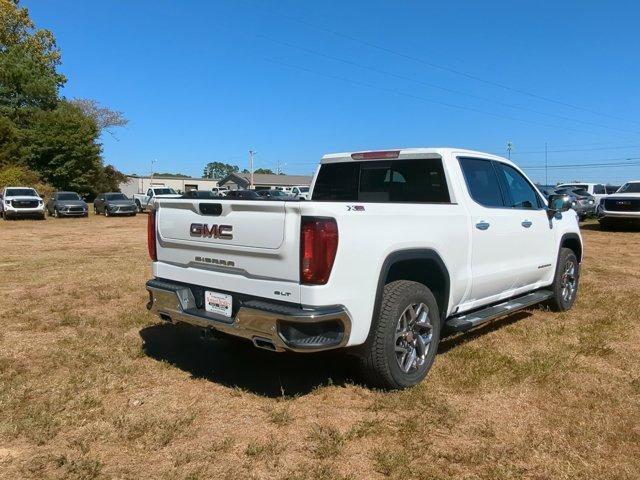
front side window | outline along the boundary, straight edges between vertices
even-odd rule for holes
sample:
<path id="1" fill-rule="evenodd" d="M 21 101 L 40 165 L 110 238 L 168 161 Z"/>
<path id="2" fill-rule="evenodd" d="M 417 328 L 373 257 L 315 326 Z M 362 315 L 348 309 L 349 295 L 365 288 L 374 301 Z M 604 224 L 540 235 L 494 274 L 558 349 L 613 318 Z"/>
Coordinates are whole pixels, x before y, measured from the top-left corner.
<path id="1" fill-rule="evenodd" d="M 459 161 L 471 196 L 478 204 L 488 207 L 505 207 L 505 202 L 502 196 L 500 186 L 496 172 L 492 162 L 488 160 L 472 158 L 460 158 Z"/>
<path id="2" fill-rule="evenodd" d="M 450 197 L 441 159 L 418 159 L 408 160 L 357 162 L 348 162 L 322 165 L 313 192 L 313 200 L 340 201 L 353 201 L 387 203 L 450 203 Z"/>
<path id="3" fill-rule="evenodd" d="M 523 209 L 537 209 L 541 207 L 541 202 L 534 188 L 519 171 L 509 165 L 507 165 L 496 161 L 496 165 L 499 177 L 504 185 L 507 198 L 507 207 Z"/>

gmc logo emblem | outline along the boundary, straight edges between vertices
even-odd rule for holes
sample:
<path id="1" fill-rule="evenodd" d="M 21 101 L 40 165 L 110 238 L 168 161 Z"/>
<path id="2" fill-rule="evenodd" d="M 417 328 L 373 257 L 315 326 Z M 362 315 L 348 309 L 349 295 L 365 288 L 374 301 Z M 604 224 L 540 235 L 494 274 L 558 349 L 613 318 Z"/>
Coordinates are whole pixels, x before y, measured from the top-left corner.
<path id="1" fill-rule="evenodd" d="M 232 231 L 233 227 L 230 225 L 211 225 L 196 223 L 192 223 L 190 227 L 190 235 L 193 237 L 203 237 L 219 239 L 233 239 Z"/>
<path id="2" fill-rule="evenodd" d="M 631 205 L 631 202 L 629 201 L 617 201 L 616 204 L 619 205 Z"/>

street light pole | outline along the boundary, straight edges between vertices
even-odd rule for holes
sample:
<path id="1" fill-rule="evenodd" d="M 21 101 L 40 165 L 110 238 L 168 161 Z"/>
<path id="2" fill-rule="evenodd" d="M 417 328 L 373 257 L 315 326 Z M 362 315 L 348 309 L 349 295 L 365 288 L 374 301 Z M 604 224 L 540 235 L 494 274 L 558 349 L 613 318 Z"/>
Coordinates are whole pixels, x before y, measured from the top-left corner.
<path id="1" fill-rule="evenodd" d="M 513 146 L 513 145 L 512 141 L 508 141 L 507 144 L 508 158 L 510 161 L 511 157 L 511 153 Z"/>
<path id="2" fill-rule="evenodd" d="M 250 169 L 250 188 L 253 189 L 254 187 L 254 168 L 253 166 L 254 156 L 256 152 L 252 150 L 249 151 Z"/>
<path id="3" fill-rule="evenodd" d="M 548 185 L 548 146 L 546 141 L 545 144 L 545 185 Z"/>

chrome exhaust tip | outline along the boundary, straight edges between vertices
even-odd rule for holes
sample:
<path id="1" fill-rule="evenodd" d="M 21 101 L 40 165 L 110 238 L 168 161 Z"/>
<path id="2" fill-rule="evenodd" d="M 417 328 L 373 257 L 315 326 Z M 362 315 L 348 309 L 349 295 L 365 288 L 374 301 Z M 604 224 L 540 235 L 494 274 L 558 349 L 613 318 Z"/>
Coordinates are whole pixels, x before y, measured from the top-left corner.
<path id="1" fill-rule="evenodd" d="M 253 337 L 252 340 L 254 345 L 258 348 L 264 349 L 272 351 L 277 351 L 276 347 L 272 340 L 262 337 Z"/>

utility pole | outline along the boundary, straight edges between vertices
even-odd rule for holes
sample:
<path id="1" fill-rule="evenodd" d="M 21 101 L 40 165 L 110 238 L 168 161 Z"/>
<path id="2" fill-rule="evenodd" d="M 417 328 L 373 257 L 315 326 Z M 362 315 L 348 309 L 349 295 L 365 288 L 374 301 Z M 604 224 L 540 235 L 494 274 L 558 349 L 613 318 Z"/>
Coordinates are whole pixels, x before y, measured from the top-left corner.
<path id="1" fill-rule="evenodd" d="M 510 161 L 511 157 L 511 152 L 513 148 L 513 143 L 512 141 L 508 141 L 507 144 L 508 158 Z"/>
<path id="2" fill-rule="evenodd" d="M 157 163 L 158 160 L 157 159 L 153 159 L 152 161 L 151 159 L 151 169 L 150 178 L 150 182 L 151 186 L 153 184 L 154 168 L 154 164 Z"/>
<path id="3" fill-rule="evenodd" d="M 545 144 L 545 185 L 548 185 L 548 146 L 546 141 Z"/>
<path id="4" fill-rule="evenodd" d="M 250 189 L 254 189 L 254 168 L 253 166 L 254 156 L 256 152 L 252 150 L 249 151 L 250 171 Z"/>

